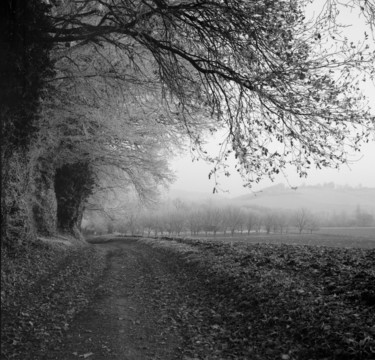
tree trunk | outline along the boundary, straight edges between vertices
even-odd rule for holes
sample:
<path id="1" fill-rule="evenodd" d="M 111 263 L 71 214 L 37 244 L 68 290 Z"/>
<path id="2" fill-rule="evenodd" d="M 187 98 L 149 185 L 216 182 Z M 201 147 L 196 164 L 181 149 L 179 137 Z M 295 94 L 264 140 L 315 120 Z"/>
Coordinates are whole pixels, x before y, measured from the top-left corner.
<path id="1" fill-rule="evenodd" d="M 33 226 L 30 202 L 30 193 L 29 178 L 27 168 L 28 167 L 27 154 L 25 151 L 15 151 L 10 155 L 2 151 L 1 182 L 1 243 L 11 249 L 15 249 L 20 245 L 36 237 Z"/>
<path id="2" fill-rule="evenodd" d="M 57 203 L 57 224 L 58 230 L 76 235 L 79 233 L 80 222 L 82 218 L 85 202 L 92 193 L 95 184 L 90 167 L 89 163 L 78 163 L 74 164 L 68 164 L 63 166 L 56 171 L 55 180 L 55 188 Z"/>
<path id="3" fill-rule="evenodd" d="M 55 169 L 50 159 L 40 158 L 36 162 L 33 171 L 33 180 L 32 203 L 32 210 L 34 226 L 37 233 L 39 234 L 48 236 L 54 234 L 56 231 L 57 204 L 54 186 Z"/>

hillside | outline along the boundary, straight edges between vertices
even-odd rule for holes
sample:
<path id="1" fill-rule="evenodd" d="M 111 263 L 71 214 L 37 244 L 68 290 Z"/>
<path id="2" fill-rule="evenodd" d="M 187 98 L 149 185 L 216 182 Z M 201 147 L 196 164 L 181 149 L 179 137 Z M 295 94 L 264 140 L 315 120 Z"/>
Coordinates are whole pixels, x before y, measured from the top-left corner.
<path id="1" fill-rule="evenodd" d="M 162 199 L 166 201 L 176 199 L 180 199 L 187 202 L 206 202 L 211 201 L 209 202 L 225 201 L 231 198 L 225 193 L 217 193 L 213 194 L 212 192 L 201 192 L 191 191 L 179 189 L 173 189 L 162 195 Z"/>
<path id="2" fill-rule="evenodd" d="M 173 191 L 168 195 L 169 199 L 178 198 L 187 202 L 205 202 L 209 201 L 222 203 L 224 202 L 239 206 L 250 207 L 280 208 L 293 210 L 304 207 L 316 211 L 340 212 L 345 211 L 350 212 L 354 212 L 358 206 L 362 209 L 375 214 L 375 188 L 367 188 L 339 187 L 331 183 L 325 185 L 307 186 L 303 186 L 296 188 L 291 188 L 282 184 L 278 184 L 264 189 L 258 192 L 249 192 L 249 194 L 231 198 L 226 194 L 207 194 L 195 192 L 181 191 Z"/>
<path id="3" fill-rule="evenodd" d="M 281 184 L 267 188 L 260 192 L 248 195 L 237 197 L 232 200 L 237 204 L 243 206 L 260 206 L 272 208 L 276 208 L 297 209 L 303 207 L 318 211 L 354 211 L 359 205 L 362 210 L 366 210 L 372 213 L 375 211 L 375 188 L 360 188 L 325 186 L 304 186 L 292 189 Z"/>

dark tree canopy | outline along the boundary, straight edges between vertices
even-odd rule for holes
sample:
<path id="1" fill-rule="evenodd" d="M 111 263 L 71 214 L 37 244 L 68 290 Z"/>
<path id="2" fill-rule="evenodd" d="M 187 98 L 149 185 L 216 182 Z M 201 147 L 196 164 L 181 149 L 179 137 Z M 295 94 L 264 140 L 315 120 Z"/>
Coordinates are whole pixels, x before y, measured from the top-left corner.
<path id="1" fill-rule="evenodd" d="M 41 39 L 48 40 L 49 36 L 45 29 L 51 25 L 47 16 L 48 6 L 37 0 L 8 0 L 0 2 L 0 85 L 1 159 L 1 243 L 11 246 L 27 239 L 33 227 L 29 209 L 30 163 L 29 153 L 33 139 L 37 136 L 39 129 L 38 122 L 41 98 L 45 97 L 47 86 L 45 81 L 53 76 L 53 65 L 50 58 L 50 51 L 53 45 L 51 41 L 41 41 Z"/>
<path id="2" fill-rule="evenodd" d="M 37 116 L 39 101 L 45 89 L 45 80 L 53 75 L 52 65 L 48 54 L 53 45 L 40 42 L 41 38 L 48 38 L 45 28 L 51 25 L 46 15 L 47 6 L 39 1 L 11 1 L 2 1 L 1 8 L 1 53 L 0 58 L 1 80 L 2 85 L 0 89 L 2 149 L 9 145 L 14 151 L 14 147 L 28 147 L 32 134 L 39 130 L 35 121 Z"/>

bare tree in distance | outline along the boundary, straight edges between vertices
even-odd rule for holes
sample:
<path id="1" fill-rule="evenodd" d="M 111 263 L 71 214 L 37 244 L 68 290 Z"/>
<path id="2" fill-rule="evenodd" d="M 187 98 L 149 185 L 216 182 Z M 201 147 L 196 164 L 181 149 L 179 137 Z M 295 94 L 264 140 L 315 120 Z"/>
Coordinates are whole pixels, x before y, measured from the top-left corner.
<path id="1" fill-rule="evenodd" d="M 290 212 L 282 210 L 280 210 L 278 219 L 280 232 L 282 234 L 283 232 L 288 233 L 289 227 L 291 224 L 291 216 Z"/>
<path id="2" fill-rule="evenodd" d="M 257 214 L 254 212 L 250 210 L 247 210 L 245 213 L 246 219 L 245 223 L 246 225 L 247 233 L 250 234 L 250 233 L 254 228 L 255 230 L 256 220 Z"/>
<path id="3" fill-rule="evenodd" d="M 308 210 L 304 208 L 301 208 L 295 212 L 294 217 L 294 224 L 297 228 L 300 234 L 306 229 L 312 216 L 312 214 Z"/>
<path id="4" fill-rule="evenodd" d="M 319 221 L 317 217 L 315 215 L 311 215 L 310 219 L 308 221 L 306 228 L 311 234 L 315 231 L 318 231 L 320 227 L 319 225 Z"/>
<path id="5" fill-rule="evenodd" d="M 223 220 L 229 229 L 233 238 L 235 231 L 240 229 L 243 224 L 244 220 L 244 214 L 241 208 L 234 206 L 229 206 L 223 209 Z"/>
<path id="6" fill-rule="evenodd" d="M 204 225 L 204 217 L 203 212 L 199 209 L 197 209 L 197 206 L 193 205 L 193 208 L 191 208 L 187 215 L 187 220 L 191 235 L 198 235 L 199 233 L 202 229 Z"/>
<path id="7" fill-rule="evenodd" d="M 215 237 L 217 233 L 222 227 L 223 221 L 223 211 L 220 207 L 213 205 L 205 205 L 207 206 L 203 206 L 203 224 L 202 228 L 205 232 L 206 236 L 207 236 L 209 232 L 212 232 Z"/>
<path id="8" fill-rule="evenodd" d="M 276 218 L 274 212 L 273 212 L 269 211 L 271 212 L 266 212 L 263 216 L 263 223 L 266 233 L 269 234 L 274 226 Z"/>

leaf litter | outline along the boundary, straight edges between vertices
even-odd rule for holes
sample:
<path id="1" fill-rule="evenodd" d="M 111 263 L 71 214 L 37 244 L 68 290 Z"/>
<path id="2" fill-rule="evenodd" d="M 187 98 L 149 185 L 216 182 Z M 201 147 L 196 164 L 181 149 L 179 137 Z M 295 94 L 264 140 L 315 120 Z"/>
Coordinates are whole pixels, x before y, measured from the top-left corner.
<path id="1" fill-rule="evenodd" d="M 185 358 L 212 359 L 319 359 L 366 360 L 375 359 L 375 250 L 267 244 L 228 244 L 214 241 L 181 239 L 161 240 L 140 240 L 161 251 L 172 252 L 186 270 L 183 280 L 190 289 L 190 295 L 181 306 L 180 317 L 185 328 Z"/>
<path id="2" fill-rule="evenodd" d="M 100 277 L 105 267 L 105 260 L 102 254 L 87 246 L 67 247 L 52 246 L 38 241 L 31 245 L 15 259 L 10 258 L 7 254 L 2 252 L 2 267 L 1 271 L 2 305 L 1 338 L 2 338 L 1 359 L 41 359 L 52 349 L 61 345 L 65 333 L 75 315 L 87 306 L 93 293 L 94 286 Z"/>
<path id="3" fill-rule="evenodd" d="M 206 240 L 158 239 L 143 239 L 138 242 L 164 255 L 163 260 L 185 290 L 179 291 L 172 290 L 169 296 L 167 284 L 161 289 L 155 278 L 154 295 L 171 297 L 173 301 L 164 301 L 169 313 L 158 321 L 179 330 L 183 337 L 176 359 L 253 359 L 257 360 L 278 359 L 289 360 L 306 359 L 369 360 L 375 358 L 375 251 L 371 250 L 267 244 L 228 244 Z M 22 261 L 6 264 L 2 269 L 2 309 L 6 311 L 2 319 L 2 359 L 29 358 L 43 358 L 52 349 L 58 348 L 74 316 L 88 305 L 92 291 L 105 266 L 103 259 L 94 249 L 75 249 L 64 251 L 39 248 L 30 252 Z M 94 352 L 76 351 L 75 358 L 95 358 Z"/>

